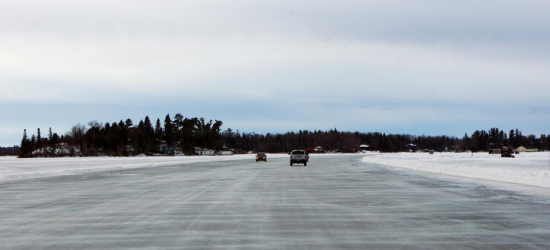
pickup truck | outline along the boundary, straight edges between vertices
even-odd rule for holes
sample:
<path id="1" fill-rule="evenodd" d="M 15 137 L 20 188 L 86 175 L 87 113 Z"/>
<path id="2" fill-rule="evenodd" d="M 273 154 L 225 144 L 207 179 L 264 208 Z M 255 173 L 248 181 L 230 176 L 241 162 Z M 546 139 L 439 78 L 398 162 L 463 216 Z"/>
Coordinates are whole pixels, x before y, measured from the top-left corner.
<path id="1" fill-rule="evenodd" d="M 306 166 L 309 158 L 308 154 L 303 150 L 293 150 L 290 154 L 290 166 L 293 166 L 294 163 L 298 163 L 302 164 L 303 162 L 304 166 Z"/>

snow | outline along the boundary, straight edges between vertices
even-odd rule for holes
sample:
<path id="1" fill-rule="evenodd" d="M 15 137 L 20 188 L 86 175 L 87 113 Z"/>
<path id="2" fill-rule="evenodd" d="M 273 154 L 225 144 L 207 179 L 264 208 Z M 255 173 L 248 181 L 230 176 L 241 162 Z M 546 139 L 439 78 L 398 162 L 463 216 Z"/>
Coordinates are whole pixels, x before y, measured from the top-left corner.
<path id="1" fill-rule="evenodd" d="M 239 160 L 255 160 L 255 154 L 247 154 L 245 155 L 217 156 L 166 156 L 144 157 L 73 157 L 51 158 L 30 158 L 0 157 L 0 183 L 6 182 L 48 177 L 73 175 L 105 171 L 130 169 L 156 167 L 204 162 Z M 289 157 L 286 154 L 268 154 L 268 159 L 272 158 Z"/>
<path id="2" fill-rule="evenodd" d="M 542 152 L 540 153 L 522 153 L 513 158 L 502 158 L 498 155 L 490 155 L 485 153 L 436 153 L 432 155 L 425 153 L 366 153 L 362 161 L 427 172 L 446 175 L 473 178 L 541 187 L 550 188 L 550 152 Z M 166 156 L 150 157 L 75 157 L 53 158 L 29 158 L 21 159 L 13 157 L 0 157 L 0 183 L 5 182 L 47 177 L 72 175 L 105 171 L 176 165 L 204 162 L 239 160 L 254 160 L 256 154 L 248 154 L 244 155 L 218 156 L 178 156 L 170 157 Z M 288 154 L 268 154 L 268 158 L 287 158 Z M 310 155 L 311 158 L 335 157 L 335 154 L 324 154 L 322 155 Z"/>
<path id="3" fill-rule="evenodd" d="M 524 153 L 514 156 L 517 158 L 503 158 L 498 155 L 490 155 L 486 153 L 435 153 L 432 155 L 425 153 L 390 153 L 386 154 L 376 153 L 363 157 L 362 161 L 365 162 L 382 164 L 397 167 L 439 174 L 480 179 L 491 181 L 505 182 L 539 187 L 550 188 L 550 152 L 539 152 L 535 153 Z"/>

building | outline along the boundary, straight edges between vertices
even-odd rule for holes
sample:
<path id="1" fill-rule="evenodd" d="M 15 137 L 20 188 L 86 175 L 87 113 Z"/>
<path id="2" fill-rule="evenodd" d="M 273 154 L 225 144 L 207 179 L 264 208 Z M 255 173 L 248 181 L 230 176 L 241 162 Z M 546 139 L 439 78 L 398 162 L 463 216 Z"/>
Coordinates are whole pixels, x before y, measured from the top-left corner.
<path id="1" fill-rule="evenodd" d="M 171 155 L 175 155 L 175 150 L 174 146 L 168 146 L 166 142 L 167 141 L 160 141 L 159 144 L 159 152 L 162 154 Z"/>
<path id="2" fill-rule="evenodd" d="M 215 151 L 211 149 L 204 149 L 199 147 L 195 147 L 195 154 L 198 155 L 215 155 Z"/>
<path id="3" fill-rule="evenodd" d="M 409 144 L 408 144 L 405 146 L 407 151 L 410 152 L 416 152 L 417 150 L 417 145 L 411 143 Z"/>
<path id="4" fill-rule="evenodd" d="M 523 146 L 521 146 L 517 148 L 516 151 L 517 152 L 539 152 L 539 150 L 537 149 L 529 149 Z"/>
<path id="5" fill-rule="evenodd" d="M 310 153 L 325 153 L 325 150 L 320 146 L 316 146 L 318 147 L 309 147 L 303 150 L 305 151 L 305 152 L 309 154 Z"/>
<path id="6" fill-rule="evenodd" d="M 362 144 L 359 146 L 359 150 L 362 151 L 367 151 L 372 150 L 370 146 L 370 145 L 365 144 Z"/>
<path id="7" fill-rule="evenodd" d="M 348 147 L 344 146 L 343 146 L 336 152 L 347 153 L 357 153 L 357 148 Z"/>
<path id="8" fill-rule="evenodd" d="M 221 150 L 217 153 L 220 155 L 233 155 L 233 151 L 226 149 L 222 150 Z"/>

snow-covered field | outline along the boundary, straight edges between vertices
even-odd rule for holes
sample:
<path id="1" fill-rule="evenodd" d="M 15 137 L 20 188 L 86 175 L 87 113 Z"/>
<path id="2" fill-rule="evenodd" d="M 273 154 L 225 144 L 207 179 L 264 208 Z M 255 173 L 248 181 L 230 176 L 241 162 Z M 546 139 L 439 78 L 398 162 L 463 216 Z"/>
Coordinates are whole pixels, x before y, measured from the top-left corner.
<path id="1" fill-rule="evenodd" d="M 517 158 L 501 158 L 500 155 L 490 155 L 486 153 L 445 153 L 436 153 L 432 155 L 425 153 L 406 153 L 372 154 L 364 157 L 361 161 L 366 162 L 377 163 L 397 167 L 447 175 L 480 179 L 492 181 L 496 181 L 541 187 L 550 188 L 550 152 L 539 152 L 535 153 L 523 153 L 515 156 Z"/>
<path id="2" fill-rule="evenodd" d="M 105 171 L 152 167 L 187 164 L 191 163 L 221 161 L 238 160 L 249 160 L 254 161 L 256 154 L 247 154 L 245 155 L 217 156 L 205 156 L 145 157 L 75 157 L 53 158 L 27 158 L 21 159 L 14 157 L 0 157 L 0 183 L 4 182 L 39 178 L 80 174 Z M 286 154 L 268 154 L 268 160 L 272 158 L 289 157 Z"/>

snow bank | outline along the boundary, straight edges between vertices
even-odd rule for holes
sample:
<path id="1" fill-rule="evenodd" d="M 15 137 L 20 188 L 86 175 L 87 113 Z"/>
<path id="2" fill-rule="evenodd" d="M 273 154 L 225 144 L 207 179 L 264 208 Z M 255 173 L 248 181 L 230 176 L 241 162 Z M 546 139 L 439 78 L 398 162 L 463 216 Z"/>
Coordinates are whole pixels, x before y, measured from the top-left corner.
<path id="1" fill-rule="evenodd" d="M 499 181 L 541 187 L 550 188 L 550 152 L 543 152 L 539 153 L 523 153 L 515 156 L 517 158 L 501 158 L 500 155 L 490 155 L 486 153 L 445 153 L 436 153 L 432 155 L 425 153 L 407 153 L 377 154 L 366 156 L 361 160 L 365 162 L 375 163 L 416 170 L 455 176 L 483 179 L 493 181 Z"/>
<path id="2" fill-rule="evenodd" d="M 238 160 L 255 160 L 255 154 L 247 154 L 245 155 L 217 156 L 177 156 L 171 157 L 167 156 L 153 157 L 75 157 L 53 158 L 27 158 L 21 159 L 14 157 L 0 157 L 0 183 L 4 182 L 30 179 L 48 177 L 72 175 L 105 171 L 131 169 L 149 167 L 155 167 L 203 162 Z M 272 158 L 289 157 L 286 154 L 268 154 L 268 159 Z"/>

